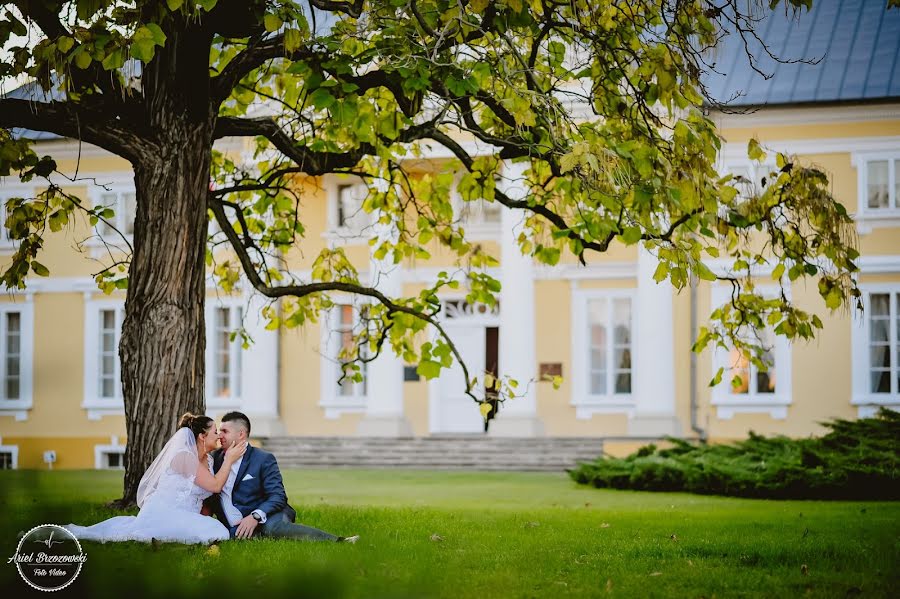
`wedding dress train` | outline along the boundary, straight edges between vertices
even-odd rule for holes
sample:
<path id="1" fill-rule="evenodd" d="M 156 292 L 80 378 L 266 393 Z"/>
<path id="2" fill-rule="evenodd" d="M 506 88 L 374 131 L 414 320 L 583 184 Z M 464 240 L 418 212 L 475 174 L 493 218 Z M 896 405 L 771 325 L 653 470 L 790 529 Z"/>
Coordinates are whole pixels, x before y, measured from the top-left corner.
<path id="1" fill-rule="evenodd" d="M 229 530 L 216 519 L 200 514 L 203 499 L 213 494 L 194 483 L 198 461 L 195 437 L 189 428 L 182 427 L 172 437 L 144 475 L 139 486 L 137 500 L 140 510 L 137 516 L 117 516 L 90 526 L 70 524 L 64 526 L 79 539 L 103 542 L 116 541 L 130 541 L 149 542 L 153 540 L 188 544 L 207 543 L 229 539 Z M 208 467 L 212 473 L 212 457 L 207 455 Z"/>

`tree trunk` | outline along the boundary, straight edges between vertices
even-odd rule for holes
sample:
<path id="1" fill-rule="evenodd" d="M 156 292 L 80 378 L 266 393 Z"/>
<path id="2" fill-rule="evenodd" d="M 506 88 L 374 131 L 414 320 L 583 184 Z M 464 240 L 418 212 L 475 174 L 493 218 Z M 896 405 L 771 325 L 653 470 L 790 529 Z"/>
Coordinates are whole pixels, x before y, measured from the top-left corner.
<path id="1" fill-rule="evenodd" d="M 185 412 L 205 414 L 205 333 L 204 310 L 206 282 L 205 258 L 208 223 L 206 201 L 208 191 L 214 116 L 208 113 L 208 41 L 201 35 L 172 32 L 165 48 L 142 76 L 147 124 L 159 150 L 136 161 L 134 165 L 137 209 L 120 353 L 127 437 L 123 496 L 117 503 L 121 506 L 133 505 L 142 475 L 174 431 L 179 417 Z"/>

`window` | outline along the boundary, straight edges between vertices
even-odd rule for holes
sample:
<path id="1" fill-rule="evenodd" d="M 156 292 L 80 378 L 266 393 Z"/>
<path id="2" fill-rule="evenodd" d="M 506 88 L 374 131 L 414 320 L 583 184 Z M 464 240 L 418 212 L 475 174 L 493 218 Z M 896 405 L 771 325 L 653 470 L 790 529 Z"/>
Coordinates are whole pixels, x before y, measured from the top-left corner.
<path id="1" fill-rule="evenodd" d="M 98 361 L 99 365 L 98 378 L 98 396 L 105 399 L 121 399 L 120 372 L 118 349 L 121 336 L 121 327 L 124 316 L 124 308 L 110 308 L 100 310 L 99 317 L 99 350 Z"/>
<path id="2" fill-rule="evenodd" d="M 763 371 L 753 364 L 747 351 L 734 348 L 730 350 L 727 360 L 727 371 L 723 375 L 723 380 L 727 381 L 729 393 L 733 396 L 741 396 L 748 397 L 775 393 L 776 387 L 776 367 L 774 357 L 775 336 L 773 331 L 768 328 L 758 332 L 757 338 L 747 340 L 748 342 L 757 343 L 764 349 L 762 361 L 767 366 L 767 370 Z"/>
<path id="3" fill-rule="evenodd" d="M 26 410 L 32 407 L 31 380 L 33 312 L 31 301 L 0 304 L 0 415 L 13 413 L 18 420 L 24 420 L 27 416 Z"/>
<path id="4" fill-rule="evenodd" d="M 897 362 L 900 357 L 900 284 L 862 286 L 864 295 L 864 315 L 855 314 L 853 332 L 853 404 L 859 406 L 860 417 L 871 415 L 882 405 L 895 406 L 900 403 L 900 367 Z"/>
<path id="5" fill-rule="evenodd" d="M 354 325 L 359 320 L 356 315 L 358 311 L 351 305 L 344 304 L 337 306 L 337 313 L 336 332 L 340 338 L 339 352 L 352 351 L 355 343 L 354 338 Z M 344 377 L 338 388 L 338 394 L 343 397 L 364 397 L 367 391 L 366 386 L 366 363 L 361 363 L 360 372 L 364 379 L 360 382 L 353 381 L 350 375 Z M 342 374 L 341 363 L 337 355 L 335 355 L 336 366 L 335 373 L 335 380 L 341 379 Z M 360 346 L 361 358 L 367 355 L 367 346 Z"/>
<path id="6" fill-rule="evenodd" d="M 716 348 L 713 352 L 713 375 L 720 367 L 724 369 L 721 383 L 712 388 L 712 405 L 717 406 L 717 416 L 722 419 L 731 419 L 735 413 L 769 413 L 773 418 L 782 419 L 787 417 L 787 407 L 791 402 L 790 342 L 782 336 L 777 336 L 772 328 L 768 327 L 762 330 L 745 332 L 745 341 L 759 345 L 764 349 L 763 362 L 768 366 L 764 372 L 752 363 L 748 352 L 734 348 L 727 350 Z M 719 306 L 730 300 L 731 288 L 723 285 L 714 285 L 712 295 L 714 306 Z M 780 291 L 774 288 L 761 288 L 760 293 L 773 296 Z"/>
<path id="7" fill-rule="evenodd" d="M 31 197 L 33 194 L 33 190 L 29 188 L 23 188 L 3 187 L 0 191 L 0 247 L 7 248 L 12 248 L 14 243 L 10 236 L 9 231 L 6 226 L 7 210 L 7 202 L 13 198 Z"/>
<path id="8" fill-rule="evenodd" d="M 338 228 L 346 229 L 354 233 L 358 233 L 370 223 L 369 214 L 364 211 L 362 206 L 368 194 L 368 187 L 363 184 L 339 184 L 337 188 L 336 217 L 335 223 Z"/>
<path id="9" fill-rule="evenodd" d="M 124 470 L 125 464 L 125 446 L 119 443 L 118 437 L 112 436 L 109 445 L 95 445 L 94 449 L 95 453 L 95 469 L 101 469 Z"/>
<path id="10" fill-rule="evenodd" d="M 124 452 L 104 452 L 105 460 L 105 469 L 124 469 Z"/>
<path id="11" fill-rule="evenodd" d="M 454 187 L 452 194 L 452 202 L 460 223 L 467 233 L 473 233 L 476 239 L 481 234 L 498 234 L 501 225 L 503 205 L 496 201 L 490 202 L 484 199 L 477 199 L 470 201 L 465 201 Z"/>
<path id="12" fill-rule="evenodd" d="M 92 420 L 98 419 L 105 415 L 120 415 L 124 414 L 119 355 L 118 351 L 124 314 L 124 301 L 118 299 L 86 300 L 85 309 L 85 351 L 84 400 L 81 407 L 88 409 L 88 418 Z"/>
<path id="13" fill-rule="evenodd" d="M 634 405 L 632 394 L 634 367 L 634 325 L 633 302 L 633 290 L 614 290 L 584 289 L 573 291 L 573 361 L 572 365 L 573 393 L 572 403 L 576 408 L 576 418 L 589 418 L 593 413 L 616 412 L 632 412 Z"/>
<path id="14" fill-rule="evenodd" d="M 627 394 L 631 392 L 631 298 L 606 298 L 600 297 L 588 300 L 589 351 L 590 355 L 588 376 L 589 380 L 589 394 L 595 396 L 604 396 L 610 394 Z"/>
<path id="15" fill-rule="evenodd" d="M 856 219 L 859 232 L 867 233 L 876 227 L 893 227 L 900 226 L 900 150 L 891 152 L 859 153 L 852 154 L 852 163 L 857 169 L 858 178 L 857 209 Z"/>
<path id="16" fill-rule="evenodd" d="M 115 241 L 116 229 L 123 235 L 132 236 L 134 232 L 134 224 L 137 207 L 135 190 L 125 190 L 121 189 L 117 191 L 101 191 L 95 196 L 100 205 L 110 208 L 115 212 L 114 218 L 109 219 L 109 223 L 101 221 L 97 226 L 98 232 L 108 241 Z"/>
<path id="17" fill-rule="evenodd" d="M 0 451 L 0 470 L 8 470 L 15 469 L 16 465 L 14 461 L 14 457 L 12 452 L 8 451 Z"/>
<path id="18" fill-rule="evenodd" d="M 124 301 L 116 299 L 87 300 L 85 322 L 85 383 L 83 408 L 87 408 L 89 419 L 95 420 L 107 415 L 124 415 L 119 347 L 124 316 Z M 241 339 L 239 335 L 232 341 L 231 334 L 240 329 L 243 315 L 239 299 L 228 298 L 225 303 L 209 301 L 205 310 L 206 325 L 206 390 L 207 402 L 210 407 L 237 407 L 241 396 Z"/>
<path id="19" fill-rule="evenodd" d="M 897 175 L 900 170 L 900 160 L 895 159 L 869 160 L 866 165 L 866 174 L 865 201 L 866 209 L 876 209 L 898 208 L 898 197 L 900 189 L 900 179 Z"/>
<path id="20" fill-rule="evenodd" d="M 229 298 L 225 300 L 218 300 L 209 304 L 206 311 L 207 333 L 207 396 L 209 403 L 215 407 L 237 407 L 240 402 L 242 379 L 242 339 L 238 332 L 243 324 L 243 309 L 240 298 Z"/>
<path id="21" fill-rule="evenodd" d="M 749 161 L 734 161 L 726 164 L 722 170 L 723 174 L 730 174 L 734 177 L 729 183 L 738 189 L 738 199 L 745 200 L 761 194 L 767 189 L 771 182 L 771 173 L 777 170 L 774 162 L 761 164 Z"/>
<path id="22" fill-rule="evenodd" d="M 335 418 L 344 412 L 364 411 L 368 391 L 367 384 L 367 367 L 365 363 L 359 364 L 363 380 L 359 382 L 352 381 L 352 371 L 338 384 L 342 374 L 340 355 L 341 349 L 352 349 L 354 345 L 354 333 L 359 331 L 366 313 L 366 305 L 357 305 L 347 302 L 334 305 L 322 320 L 322 353 L 321 386 L 322 394 L 320 403 L 326 410 L 326 417 Z M 360 347 L 362 357 L 368 356 L 368 347 Z"/>

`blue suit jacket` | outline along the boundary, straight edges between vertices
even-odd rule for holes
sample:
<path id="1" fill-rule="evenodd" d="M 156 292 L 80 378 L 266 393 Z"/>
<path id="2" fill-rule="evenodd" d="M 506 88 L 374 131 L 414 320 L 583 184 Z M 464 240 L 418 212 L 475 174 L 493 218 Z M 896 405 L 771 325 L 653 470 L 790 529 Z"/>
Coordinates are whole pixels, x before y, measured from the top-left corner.
<path id="1" fill-rule="evenodd" d="M 241 463 L 231 494 L 232 503 L 245 517 L 255 510 L 259 509 L 266 514 L 267 520 L 285 518 L 291 522 L 295 521 L 296 513 L 288 504 L 281 474 L 274 455 L 259 448 L 248 446 Z M 208 499 L 217 517 L 226 527 L 231 528 L 223 509 L 217 493 Z M 218 472 L 224 462 L 224 451 L 220 449 L 213 452 L 213 472 Z"/>

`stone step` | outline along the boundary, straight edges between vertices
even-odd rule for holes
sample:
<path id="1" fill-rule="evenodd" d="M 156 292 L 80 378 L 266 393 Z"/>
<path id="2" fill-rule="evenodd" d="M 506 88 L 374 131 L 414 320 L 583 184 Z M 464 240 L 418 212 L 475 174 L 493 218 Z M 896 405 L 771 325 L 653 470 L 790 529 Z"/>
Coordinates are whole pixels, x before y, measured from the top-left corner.
<path id="1" fill-rule="evenodd" d="M 275 437 L 262 439 L 263 447 L 275 454 L 282 467 L 343 468 L 355 467 L 454 470 L 521 471 L 559 471 L 576 466 L 580 462 L 593 460 L 602 453 L 603 439 L 578 437 L 532 438 L 497 438 L 480 435 L 448 435 L 419 438 L 339 437 Z"/>

